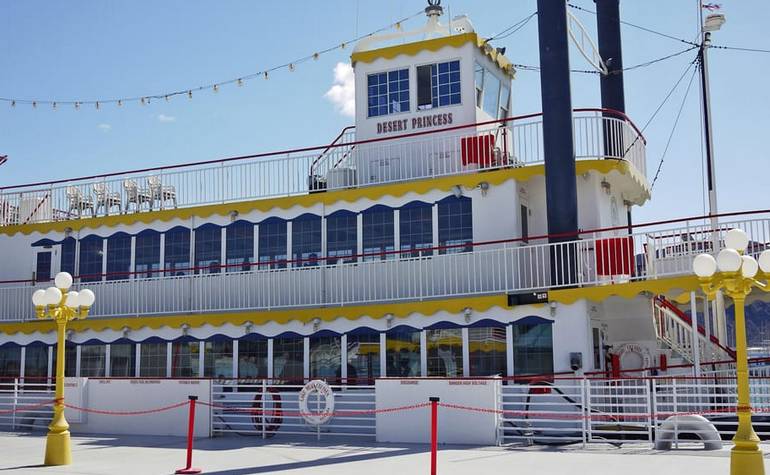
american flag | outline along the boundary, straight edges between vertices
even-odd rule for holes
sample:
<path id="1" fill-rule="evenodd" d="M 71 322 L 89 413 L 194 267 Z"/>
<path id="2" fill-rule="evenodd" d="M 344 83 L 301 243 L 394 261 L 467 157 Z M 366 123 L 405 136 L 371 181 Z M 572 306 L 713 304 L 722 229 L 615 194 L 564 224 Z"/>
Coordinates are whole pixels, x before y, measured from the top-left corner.
<path id="1" fill-rule="evenodd" d="M 702 3 L 702 8 L 709 10 L 709 11 L 713 11 L 721 9 L 721 4 L 711 3 L 704 3 L 703 5 Z"/>

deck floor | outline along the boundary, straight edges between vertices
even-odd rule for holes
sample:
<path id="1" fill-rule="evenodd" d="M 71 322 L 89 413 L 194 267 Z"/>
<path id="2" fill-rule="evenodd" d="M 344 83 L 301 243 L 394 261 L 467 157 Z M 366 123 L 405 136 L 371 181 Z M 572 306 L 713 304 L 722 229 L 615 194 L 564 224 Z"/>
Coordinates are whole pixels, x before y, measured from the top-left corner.
<path id="1" fill-rule="evenodd" d="M 238 437 L 195 440 L 194 466 L 202 468 L 204 473 L 222 475 L 271 474 L 400 475 L 429 473 L 429 454 L 425 445 L 366 444 L 348 440 L 288 440 L 263 442 L 258 439 Z M 449 446 L 440 449 L 438 456 L 439 474 L 536 473 L 540 475 L 571 474 L 656 475 L 689 473 L 704 475 L 729 473 L 729 444 L 721 451 L 706 452 L 693 447 L 665 453 L 651 450 L 648 445 L 627 444 L 620 448 L 601 444 L 582 449 L 580 445 L 563 447 L 471 447 Z M 42 467 L 45 439 L 43 435 L 21 435 L 0 433 L 0 474 L 65 474 L 100 475 L 113 473 L 170 474 L 184 465 L 184 439 L 171 437 L 110 436 L 73 437 L 73 465 L 66 467 Z M 770 452 L 770 445 L 762 447 L 766 453 Z"/>

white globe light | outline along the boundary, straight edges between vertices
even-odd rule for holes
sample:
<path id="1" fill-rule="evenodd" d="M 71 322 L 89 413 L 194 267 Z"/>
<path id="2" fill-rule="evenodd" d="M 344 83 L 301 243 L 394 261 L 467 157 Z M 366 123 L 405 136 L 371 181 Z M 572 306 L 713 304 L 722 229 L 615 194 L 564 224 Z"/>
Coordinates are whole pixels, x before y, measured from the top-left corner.
<path id="1" fill-rule="evenodd" d="M 717 263 L 713 256 L 706 254 L 699 254 L 693 261 L 693 270 L 695 274 L 699 277 L 709 277 L 713 276 L 717 269 Z"/>
<path id="2" fill-rule="evenodd" d="M 37 307 L 44 306 L 46 305 L 46 291 L 43 289 L 38 289 L 33 293 L 32 298 L 33 305 Z"/>
<path id="3" fill-rule="evenodd" d="M 764 250 L 760 255 L 758 260 L 758 264 L 761 269 L 764 273 L 770 273 L 770 250 Z"/>
<path id="4" fill-rule="evenodd" d="M 54 287 L 50 287 L 45 290 L 45 303 L 48 305 L 58 305 L 61 300 L 62 296 L 61 292 L 58 288 Z"/>
<path id="5" fill-rule="evenodd" d="M 66 290 L 70 288 L 72 284 L 73 280 L 72 276 L 66 272 L 59 272 L 55 277 L 54 283 L 57 288 Z"/>
<path id="6" fill-rule="evenodd" d="M 66 295 L 67 299 L 66 300 L 66 305 L 71 308 L 76 308 L 80 305 L 79 302 L 79 296 L 78 292 L 74 291 L 69 291 Z"/>
<path id="7" fill-rule="evenodd" d="M 87 307 L 91 307 L 95 300 L 95 295 L 90 289 L 84 289 L 79 292 L 78 297 L 78 301 L 80 306 Z"/>
<path id="8" fill-rule="evenodd" d="M 740 268 L 742 264 L 741 256 L 738 251 L 732 248 L 727 248 L 720 251 L 717 257 L 717 264 L 719 269 L 724 272 L 737 272 Z"/>
<path id="9" fill-rule="evenodd" d="M 752 256 L 748 256 L 742 256 L 742 261 L 741 271 L 743 276 L 747 278 L 753 278 L 757 274 L 758 270 L 758 264 L 756 260 Z"/>
<path id="10" fill-rule="evenodd" d="M 747 248 L 749 241 L 748 237 L 744 231 L 736 228 L 737 229 L 732 229 L 726 233 L 724 239 L 726 247 L 739 251 L 743 251 Z"/>

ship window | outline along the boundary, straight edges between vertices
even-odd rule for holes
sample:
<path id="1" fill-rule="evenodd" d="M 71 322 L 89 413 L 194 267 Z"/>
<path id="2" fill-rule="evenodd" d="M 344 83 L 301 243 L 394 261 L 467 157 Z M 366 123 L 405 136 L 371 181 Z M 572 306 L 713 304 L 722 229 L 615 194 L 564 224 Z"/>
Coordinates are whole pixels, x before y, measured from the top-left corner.
<path id="1" fill-rule="evenodd" d="M 347 340 L 347 375 L 349 383 L 372 384 L 373 379 L 381 376 L 380 361 L 380 337 L 379 333 L 368 333 L 370 334 L 348 335 Z"/>
<path id="2" fill-rule="evenodd" d="M 181 276 L 189 274 L 190 262 L 190 231 L 186 228 L 180 227 L 176 227 L 165 233 L 165 260 L 164 267 L 166 272 L 166 276 Z"/>
<path id="3" fill-rule="evenodd" d="M 499 108 L 499 112 L 498 119 L 503 119 L 509 117 L 510 87 L 504 84 L 501 89 Z"/>
<path id="4" fill-rule="evenodd" d="M 226 340 L 208 341 L 204 343 L 204 377 L 225 378 L 233 378 L 233 343 L 231 339 Z"/>
<path id="5" fill-rule="evenodd" d="M 468 252 L 472 250 L 472 241 L 473 237 L 472 222 L 472 203 L 470 198 L 466 197 L 455 198 L 453 195 L 440 201 L 438 205 L 438 222 L 439 246 L 449 248 L 440 250 L 440 254 L 463 252 Z"/>
<path id="6" fill-rule="evenodd" d="M 107 239 L 107 260 L 106 264 L 107 280 L 121 280 L 129 278 L 129 274 L 131 261 L 131 237 L 125 233 L 117 233 Z"/>
<path id="7" fill-rule="evenodd" d="M 267 377 L 267 340 L 252 341 L 240 340 L 238 347 L 238 378 L 263 378 Z"/>
<path id="8" fill-rule="evenodd" d="M 513 338 L 514 370 L 516 376 L 553 374 L 553 355 L 552 324 L 547 323 L 539 324 L 513 324 Z"/>
<path id="9" fill-rule="evenodd" d="M 36 269 L 35 278 L 36 282 L 48 282 L 51 278 L 51 268 L 52 254 L 49 250 L 44 252 L 37 252 Z"/>
<path id="10" fill-rule="evenodd" d="M 453 377 L 463 377 L 462 339 L 462 330 L 458 328 L 446 329 L 426 330 L 427 352 L 427 366 L 428 376 Z"/>
<path id="11" fill-rule="evenodd" d="M 84 238 L 80 244 L 80 277 L 82 282 L 91 282 L 101 280 L 103 253 L 103 238 L 91 235 Z"/>
<path id="12" fill-rule="evenodd" d="M 357 215 L 348 211 L 339 211 L 327 217 L 327 263 L 331 265 L 336 264 L 340 261 L 344 263 L 355 262 L 356 260 L 355 256 L 357 252 Z"/>
<path id="13" fill-rule="evenodd" d="M 159 276 L 160 264 L 160 233 L 153 230 L 145 230 L 136 235 L 135 246 L 135 269 L 137 278 L 143 277 L 148 278 Z"/>
<path id="14" fill-rule="evenodd" d="M 75 276 L 75 272 L 76 239 L 72 237 L 68 237 L 62 241 L 61 258 L 61 263 L 60 268 L 62 272 L 67 272 Z"/>
<path id="15" fill-rule="evenodd" d="M 483 376 L 506 375 L 507 371 L 506 352 L 506 332 L 505 328 L 489 327 L 484 328 L 468 328 L 469 354 L 469 376 Z"/>
<path id="16" fill-rule="evenodd" d="M 41 345 L 26 346 L 24 368 L 25 366 L 25 377 L 34 378 L 44 378 L 48 376 L 48 362 L 49 346 Z"/>
<path id="17" fill-rule="evenodd" d="M 321 227 L 321 220 L 320 216 L 310 214 L 306 214 L 297 218 L 292 221 L 292 258 L 294 261 L 294 267 L 314 266 L 318 265 L 318 258 L 321 253 L 322 240 Z"/>
<path id="18" fill-rule="evenodd" d="M 279 380 L 284 384 L 294 384 L 301 383 L 304 379 L 304 337 L 274 338 L 273 349 L 273 374 L 275 379 Z"/>
<path id="19" fill-rule="evenodd" d="M 410 110 L 409 97 L 409 74 L 408 69 L 402 69 L 387 72 L 371 74 L 367 75 L 368 99 L 368 117 L 373 117 L 402 112 L 408 112 Z"/>
<path id="20" fill-rule="evenodd" d="M 110 344 L 110 377 L 135 377 L 135 356 L 136 358 L 135 344 Z"/>
<path id="21" fill-rule="evenodd" d="M 140 347 L 140 363 L 139 372 L 142 377 L 167 377 L 167 343 L 142 343 Z"/>
<path id="22" fill-rule="evenodd" d="M 172 377 L 200 377 L 199 362 L 200 347 L 199 342 L 195 341 L 187 342 L 172 342 Z"/>
<path id="23" fill-rule="evenodd" d="M 364 255 L 363 261 L 383 260 L 395 258 L 395 254 L 392 253 L 394 249 L 394 214 L 393 209 L 379 205 L 366 210 L 362 214 L 363 250 Z M 386 252 L 391 252 L 390 254 L 385 254 Z"/>
<path id="24" fill-rule="evenodd" d="M 102 344 L 96 344 L 92 345 L 81 345 L 80 370 L 79 377 L 104 377 L 106 368 L 106 346 Z"/>
<path id="25" fill-rule="evenodd" d="M 451 105 L 460 104 L 461 98 L 460 64 L 459 60 L 452 61 L 428 65 L 418 66 L 417 71 L 418 109 L 422 110 Z"/>
<path id="26" fill-rule="evenodd" d="M 402 257 L 418 257 L 422 255 L 432 255 L 433 239 L 433 210 L 430 204 L 417 202 L 413 205 L 406 206 L 401 208 L 399 213 L 400 227 L 400 249 L 402 252 Z"/>
<path id="27" fill-rule="evenodd" d="M 388 332 L 386 336 L 386 353 L 387 365 L 386 376 L 391 377 L 415 377 L 421 375 L 420 352 L 420 331 L 407 328 L 399 328 Z"/>
<path id="28" fill-rule="evenodd" d="M 219 273 L 221 269 L 220 263 L 221 261 L 221 228 L 215 225 L 207 224 L 200 227 L 195 230 L 195 274 L 201 273 L 205 274 L 214 273 Z"/>
<path id="29" fill-rule="evenodd" d="M 483 94 L 483 90 L 485 70 L 479 63 L 475 63 L 474 67 L 475 79 L 476 101 L 476 106 L 481 109 L 482 106 Z"/>
<path id="30" fill-rule="evenodd" d="M 260 269 L 274 269 L 286 267 L 287 253 L 287 225 L 286 221 L 276 218 L 270 218 L 259 225 L 259 255 Z"/>
<path id="31" fill-rule="evenodd" d="M 500 94 L 500 80 L 494 74 L 487 72 L 485 79 L 483 99 L 483 109 L 487 114 L 493 118 L 497 118 L 498 112 L 498 102 Z"/>
<path id="32" fill-rule="evenodd" d="M 75 377 L 76 369 L 77 352 L 76 349 L 77 345 L 70 342 L 65 342 L 65 377 Z M 54 345 L 52 355 L 52 377 L 56 377 L 57 355 L 56 347 Z"/>
<path id="33" fill-rule="evenodd" d="M 0 377 L 11 378 L 20 377 L 21 359 L 21 347 L 17 346 L 7 346 L 9 347 L 0 348 Z"/>
<path id="34" fill-rule="evenodd" d="M 248 271 L 252 268 L 250 264 L 254 258 L 254 225 L 249 222 L 240 220 L 233 223 L 227 227 L 226 234 L 226 262 L 228 266 L 227 270 L 231 272 L 244 271 Z"/>
<path id="35" fill-rule="evenodd" d="M 331 380 L 338 380 L 341 376 L 341 338 L 338 336 L 330 336 L 314 337 L 310 336 L 310 377 L 313 378 Z"/>

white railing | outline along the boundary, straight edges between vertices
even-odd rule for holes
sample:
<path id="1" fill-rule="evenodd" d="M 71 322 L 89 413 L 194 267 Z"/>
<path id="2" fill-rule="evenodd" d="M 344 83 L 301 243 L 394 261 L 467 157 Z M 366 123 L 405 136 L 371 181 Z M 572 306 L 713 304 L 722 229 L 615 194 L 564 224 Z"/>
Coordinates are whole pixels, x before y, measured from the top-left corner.
<path id="1" fill-rule="evenodd" d="M 587 444 L 593 442 L 654 442 L 663 422 L 674 415 L 699 414 L 710 420 L 727 445 L 734 434 L 737 426 L 736 406 L 737 406 L 735 379 L 650 378 L 618 380 L 576 379 L 558 380 L 554 383 L 503 386 L 500 403 L 503 412 L 499 421 L 499 439 L 501 443 L 542 443 L 567 442 Z M 765 415 L 770 409 L 770 380 L 763 378 L 751 379 L 752 409 L 756 414 L 753 425 L 758 435 L 764 440 L 770 439 L 770 422 Z M 701 443 L 693 438 L 692 431 L 678 431 L 675 424 L 674 445 Z"/>
<path id="2" fill-rule="evenodd" d="M 298 396 L 303 384 L 276 384 L 272 381 L 262 380 L 244 381 L 232 380 L 214 381 L 212 386 L 211 429 L 212 436 L 230 435 L 252 436 L 262 438 L 291 435 L 306 435 L 318 438 L 325 436 L 375 437 L 375 390 L 373 385 L 331 385 L 335 401 L 334 406 L 335 414 L 329 422 L 321 426 L 314 426 L 307 424 L 301 415 Z M 308 398 L 308 407 L 311 411 L 320 412 L 320 400 L 317 393 L 311 393 Z"/>
<path id="3" fill-rule="evenodd" d="M 670 308 L 655 299 L 652 303 L 652 309 L 653 321 L 657 338 L 690 363 L 695 363 L 694 356 L 691 321 L 687 321 Z M 708 337 L 698 329 L 698 350 L 700 357 L 700 361 L 727 361 L 735 358 L 724 348 Z"/>
<path id="4" fill-rule="evenodd" d="M 53 380 L 41 379 L 8 378 L 0 380 L 0 431 L 21 431 L 44 430 L 51 421 L 52 413 L 52 405 L 46 404 L 54 399 L 54 386 Z"/>
<path id="5" fill-rule="evenodd" d="M 182 165 L 30 185 L 0 188 L 0 226 L 64 220 L 125 212 L 137 212 L 306 194 L 310 192 L 372 185 L 473 172 L 479 168 L 492 169 L 543 163 L 542 118 L 535 116 L 469 127 L 459 127 L 385 139 L 354 142 L 352 132 L 345 131 L 330 145 Z M 606 117 L 586 109 L 574 117 L 576 157 L 580 159 L 608 159 L 629 160 L 643 175 L 646 169 L 644 140 L 631 123 L 625 119 Z"/>
<path id="6" fill-rule="evenodd" d="M 679 230 L 651 232 L 617 236 L 617 231 L 597 232 L 591 237 L 576 241 L 522 245 L 518 242 L 477 245 L 472 252 L 446 253 L 437 248 L 431 256 L 402 258 L 397 254 L 388 254 L 389 259 L 340 264 L 266 269 L 238 272 L 203 273 L 176 276 L 119 280 L 106 280 L 74 285 L 76 291 L 81 285 L 91 289 L 99 296 L 91 310 L 91 317 L 155 315 L 174 313 L 227 311 L 347 305 L 397 301 L 417 301 L 427 299 L 610 284 L 691 274 L 691 259 L 702 251 L 702 247 L 689 245 L 690 240 L 676 241 L 671 237 Z M 0 286 L 0 320 L 9 321 L 35 319 L 30 297 L 36 288 L 51 284 Z M 756 241 L 770 236 L 770 217 L 721 224 L 716 231 L 708 231 L 720 249 L 726 231 L 736 226 L 747 231 L 752 240 L 751 254 L 757 254 L 766 247 L 765 241 Z M 666 250 L 672 247 L 679 249 L 673 261 Z"/>

